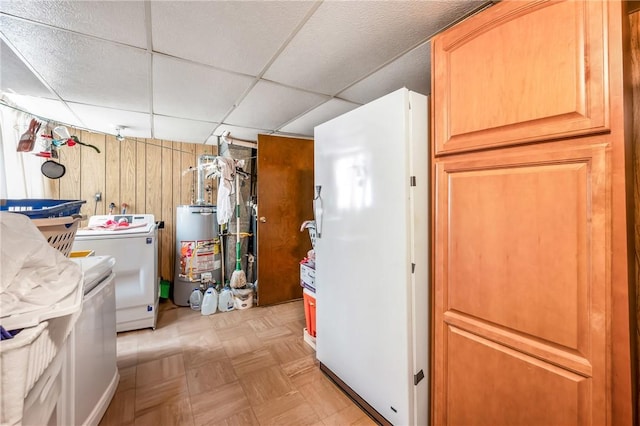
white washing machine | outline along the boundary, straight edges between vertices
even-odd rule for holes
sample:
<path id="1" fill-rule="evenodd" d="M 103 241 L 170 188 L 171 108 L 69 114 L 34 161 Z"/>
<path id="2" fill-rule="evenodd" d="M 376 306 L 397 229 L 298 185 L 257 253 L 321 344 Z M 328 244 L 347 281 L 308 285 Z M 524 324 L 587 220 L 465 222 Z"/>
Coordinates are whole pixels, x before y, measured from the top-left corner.
<path id="1" fill-rule="evenodd" d="M 116 327 L 118 332 L 147 328 L 156 326 L 159 297 L 158 258 L 157 226 L 152 214 L 126 214 L 122 215 L 98 215 L 90 217 L 87 227 L 77 230 L 72 250 L 93 250 L 96 255 L 109 255 L 117 260 L 113 270 L 116 275 Z M 129 226 L 113 226 L 108 224 L 118 223 L 126 220 Z"/>
<path id="2" fill-rule="evenodd" d="M 119 374 L 117 366 L 115 275 L 112 271 L 116 260 L 109 256 L 91 256 L 71 259 L 82 267 L 84 279 L 84 294 L 81 312 L 68 339 L 69 372 L 67 376 L 68 384 L 68 416 L 65 423 L 76 425 L 98 425 L 113 398 L 119 382 Z"/>

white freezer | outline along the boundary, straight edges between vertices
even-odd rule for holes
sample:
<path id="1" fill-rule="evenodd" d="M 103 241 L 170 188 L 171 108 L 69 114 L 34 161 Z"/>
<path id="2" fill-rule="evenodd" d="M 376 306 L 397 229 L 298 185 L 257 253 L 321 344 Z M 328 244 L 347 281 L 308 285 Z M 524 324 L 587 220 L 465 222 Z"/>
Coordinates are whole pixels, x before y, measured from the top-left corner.
<path id="1" fill-rule="evenodd" d="M 427 117 L 428 97 L 401 89 L 334 119 L 315 128 L 315 184 L 321 199 L 315 201 L 317 235 L 316 239 L 317 325 L 316 356 L 323 366 L 340 379 L 387 421 L 395 425 L 428 424 L 429 386 L 428 330 L 429 326 L 428 179 L 429 175 Z"/>

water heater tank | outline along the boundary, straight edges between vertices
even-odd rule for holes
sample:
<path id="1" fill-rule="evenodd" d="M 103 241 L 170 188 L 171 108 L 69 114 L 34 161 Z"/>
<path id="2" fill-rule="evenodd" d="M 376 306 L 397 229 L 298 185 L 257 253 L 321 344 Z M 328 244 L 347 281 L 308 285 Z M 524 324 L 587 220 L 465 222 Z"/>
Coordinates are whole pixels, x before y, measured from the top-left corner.
<path id="1" fill-rule="evenodd" d="M 176 222 L 176 242 L 174 288 L 174 304 L 181 306 L 189 306 L 189 297 L 194 288 L 199 287 L 203 278 L 210 274 L 212 279 L 219 283 L 222 277 L 222 262 L 215 205 L 181 205 L 177 207 Z"/>

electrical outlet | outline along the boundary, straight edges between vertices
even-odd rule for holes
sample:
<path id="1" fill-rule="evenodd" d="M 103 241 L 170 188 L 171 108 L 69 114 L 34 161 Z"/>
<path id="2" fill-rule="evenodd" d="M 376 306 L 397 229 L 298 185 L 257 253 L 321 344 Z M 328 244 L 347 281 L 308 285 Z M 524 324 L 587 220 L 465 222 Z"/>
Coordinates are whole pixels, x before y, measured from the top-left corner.
<path id="1" fill-rule="evenodd" d="M 101 192 L 97 192 L 95 195 L 95 201 L 98 202 L 102 200 L 102 196 Z"/>

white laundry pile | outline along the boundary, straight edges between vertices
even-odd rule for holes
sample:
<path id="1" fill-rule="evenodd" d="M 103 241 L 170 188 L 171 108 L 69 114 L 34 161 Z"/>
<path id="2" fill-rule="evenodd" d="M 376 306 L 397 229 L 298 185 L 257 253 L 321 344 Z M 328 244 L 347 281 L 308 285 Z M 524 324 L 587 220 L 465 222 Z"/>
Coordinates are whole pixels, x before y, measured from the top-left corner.
<path id="1" fill-rule="evenodd" d="M 235 173 L 235 162 L 233 159 L 220 156 L 216 158 L 216 162 L 221 172 L 221 177 L 220 175 L 217 196 L 217 220 L 219 225 L 228 223 L 234 212 L 230 199 L 232 189 L 232 185 Z"/>
<path id="2" fill-rule="evenodd" d="M 27 216 L 18 213 L 0 212 L 0 313 L 2 317 L 29 312 L 54 304 L 63 299 L 83 284 L 82 270 L 78 265 L 69 259 L 56 249 L 50 246 L 43 235 Z"/>

